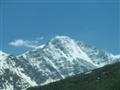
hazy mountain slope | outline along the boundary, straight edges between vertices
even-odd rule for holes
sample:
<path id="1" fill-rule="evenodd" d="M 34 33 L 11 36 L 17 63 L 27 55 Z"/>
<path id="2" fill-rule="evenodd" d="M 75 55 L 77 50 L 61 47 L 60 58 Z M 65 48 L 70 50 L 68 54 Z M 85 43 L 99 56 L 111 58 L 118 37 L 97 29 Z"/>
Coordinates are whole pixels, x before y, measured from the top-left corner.
<path id="1" fill-rule="evenodd" d="M 116 63 L 111 65 L 110 65 L 94 70 L 90 73 L 83 74 L 77 75 L 73 77 L 70 77 L 66 79 L 52 83 L 44 86 L 38 87 L 32 87 L 26 90 L 120 90 L 120 63 Z"/>

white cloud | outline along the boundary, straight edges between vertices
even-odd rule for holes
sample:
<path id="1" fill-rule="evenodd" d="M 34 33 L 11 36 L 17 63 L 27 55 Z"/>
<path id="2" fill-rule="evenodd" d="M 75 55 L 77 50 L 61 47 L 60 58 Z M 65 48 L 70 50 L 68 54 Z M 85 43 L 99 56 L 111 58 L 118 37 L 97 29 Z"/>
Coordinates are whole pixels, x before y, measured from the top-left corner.
<path id="1" fill-rule="evenodd" d="M 38 46 L 39 45 L 35 45 L 33 42 L 33 41 L 26 40 L 20 39 L 18 39 L 12 42 L 9 42 L 9 46 L 10 45 L 17 47 L 23 47 L 34 48 Z"/>
<path id="2" fill-rule="evenodd" d="M 41 45 L 40 41 L 41 42 L 42 39 L 43 41 L 44 37 L 38 37 L 34 40 L 29 41 L 31 40 L 18 39 L 17 39 L 11 42 L 9 42 L 9 45 L 17 47 L 22 47 L 35 48 Z"/>

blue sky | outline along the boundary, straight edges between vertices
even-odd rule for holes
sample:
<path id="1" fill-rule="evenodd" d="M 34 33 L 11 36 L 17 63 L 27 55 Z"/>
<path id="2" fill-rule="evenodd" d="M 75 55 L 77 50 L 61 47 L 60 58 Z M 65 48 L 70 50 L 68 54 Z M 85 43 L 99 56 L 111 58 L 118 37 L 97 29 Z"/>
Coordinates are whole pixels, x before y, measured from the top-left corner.
<path id="1" fill-rule="evenodd" d="M 120 41 L 119 43 L 120 37 L 120 25 L 119 21 L 120 21 L 119 15 L 120 11 L 120 6 L 119 8 L 120 3 L 119 0 L 73 0 L 75 1 L 69 0 L 39 0 L 1 0 L 0 6 L 0 14 L 1 20 L 0 27 L 0 41 L 1 49 L 6 52 L 14 54 L 20 54 L 33 47 L 29 46 L 29 48 L 27 48 L 26 42 L 27 42 L 32 45 L 35 44 L 43 44 L 50 40 L 52 38 L 57 35 L 66 35 L 77 40 L 80 40 L 96 46 L 97 47 L 101 49 L 107 50 L 107 51 L 115 54 L 119 54 L 120 52 Z M 18 40 L 19 41 L 19 45 L 18 46 L 14 44 L 15 39 L 16 41 Z M 20 42 L 24 43 L 24 47 L 20 46 Z"/>

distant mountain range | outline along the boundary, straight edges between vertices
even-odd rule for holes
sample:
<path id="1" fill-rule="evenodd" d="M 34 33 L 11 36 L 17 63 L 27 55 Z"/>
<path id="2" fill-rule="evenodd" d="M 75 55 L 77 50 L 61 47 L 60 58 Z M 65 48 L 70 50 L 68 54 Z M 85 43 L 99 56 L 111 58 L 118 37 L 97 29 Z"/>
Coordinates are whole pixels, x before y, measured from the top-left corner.
<path id="1" fill-rule="evenodd" d="M 36 48 L 21 55 L 17 56 L 16 56 L 2 52 L 1 50 L 0 53 L 0 90 L 24 90 L 29 87 L 34 86 L 42 86 L 47 84 L 51 82 L 54 82 L 59 80 L 64 79 L 67 77 L 82 73 L 85 73 L 97 68 L 103 67 L 103 66 L 117 62 L 119 62 L 120 60 L 120 55 L 114 55 L 105 51 L 97 49 L 97 48 L 91 45 L 86 44 L 80 41 L 78 41 L 74 40 L 67 36 L 56 36 L 56 37 L 52 39 L 46 44 L 42 46 L 36 47 Z"/>

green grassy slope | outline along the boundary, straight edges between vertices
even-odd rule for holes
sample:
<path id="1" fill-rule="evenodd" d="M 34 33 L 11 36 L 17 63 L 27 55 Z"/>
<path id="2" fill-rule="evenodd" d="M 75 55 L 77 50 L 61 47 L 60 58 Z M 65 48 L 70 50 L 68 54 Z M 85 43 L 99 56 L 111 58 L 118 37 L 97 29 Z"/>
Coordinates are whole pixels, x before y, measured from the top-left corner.
<path id="1" fill-rule="evenodd" d="M 33 87 L 26 89 L 29 90 L 120 90 L 120 63 L 114 63 L 116 64 L 109 65 L 102 68 L 97 69 L 92 71 L 92 73 L 86 74 L 82 74 L 71 77 L 68 78 L 57 82 L 51 83 L 47 85 L 40 87 Z"/>

